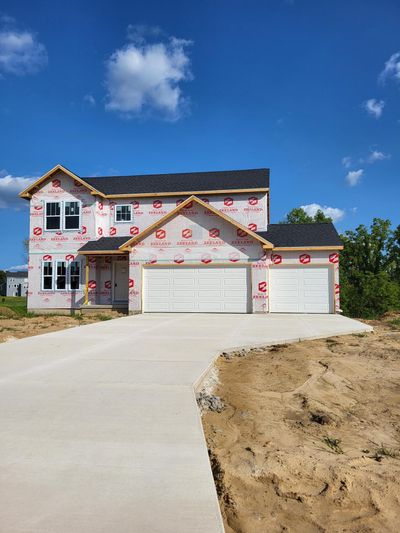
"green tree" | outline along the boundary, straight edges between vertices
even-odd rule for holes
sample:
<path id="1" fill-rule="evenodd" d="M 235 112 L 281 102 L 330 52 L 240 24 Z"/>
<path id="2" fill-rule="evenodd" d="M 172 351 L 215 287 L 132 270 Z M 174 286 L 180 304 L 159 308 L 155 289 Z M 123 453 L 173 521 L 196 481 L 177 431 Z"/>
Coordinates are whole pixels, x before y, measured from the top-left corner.
<path id="1" fill-rule="evenodd" d="M 326 216 L 322 211 L 323 210 L 318 210 L 314 216 L 308 215 L 304 209 L 300 207 L 301 208 L 294 208 L 287 214 L 285 218 L 281 223 L 293 224 L 314 223 L 319 223 L 332 222 L 331 218 Z"/>

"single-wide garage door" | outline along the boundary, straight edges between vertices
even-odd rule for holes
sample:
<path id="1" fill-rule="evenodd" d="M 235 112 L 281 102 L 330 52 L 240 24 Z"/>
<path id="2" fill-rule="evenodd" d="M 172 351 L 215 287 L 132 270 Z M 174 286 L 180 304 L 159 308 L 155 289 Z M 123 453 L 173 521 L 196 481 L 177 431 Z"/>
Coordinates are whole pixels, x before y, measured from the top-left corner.
<path id="1" fill-rule="evenodd" d="M 332 290 L 331 269 L 328 267 L 271 267 L 270 272 L 270 312 L 295 313 L 328 313 L 332 312 Z"/>
<path id="2" fill-rule="evenodd" d="M 148 267 L 144 269 L 144 312 L 187 312 L 246 313 L 249 309 L 249 267 L 215 267 L 211 266 L 197 267 Z"/>

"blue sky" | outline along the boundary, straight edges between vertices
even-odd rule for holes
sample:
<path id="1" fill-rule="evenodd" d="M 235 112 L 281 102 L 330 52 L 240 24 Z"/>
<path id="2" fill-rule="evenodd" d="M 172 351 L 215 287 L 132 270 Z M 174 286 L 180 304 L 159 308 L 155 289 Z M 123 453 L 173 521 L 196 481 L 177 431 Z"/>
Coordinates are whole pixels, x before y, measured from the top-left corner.
<path id="1" fill-rule="evenodd" d="M 157 1 L 69 1 L 67 10 L 63 1 L 1 1 L 0 6 L 0 222 L 2 230 L 0 269 L 23 264 L 22 239 L 28 235 L 28 219 L 25 201 L 15 199 L 18 188 L 60 162 L 81 176 L 270 167 L 272 222 L 280 221 L 292 207 L 320 205 L 332 208 L 339 231 L 370 223 L 375 216 L 391 219 L 395 225 L 399 224 L 400 122 L 400 3 L 396 1 L 251 0 Z"/>

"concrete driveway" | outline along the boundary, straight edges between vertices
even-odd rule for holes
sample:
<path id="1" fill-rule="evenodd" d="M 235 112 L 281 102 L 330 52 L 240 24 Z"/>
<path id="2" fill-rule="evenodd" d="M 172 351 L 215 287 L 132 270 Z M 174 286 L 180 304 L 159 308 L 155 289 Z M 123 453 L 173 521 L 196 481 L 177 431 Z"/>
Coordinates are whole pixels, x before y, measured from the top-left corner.
<path id="1" fill-rule="evenodd" d="M 0 532 L 72 533 L 120 532 L 205 533 L 222 532 L 223 528 L 193 387 L 205 372 L 220 351 L 240 347 L 366 331 L 372 329 L 360 323 L 337 315 L 156 315 L 152 314 L 118 319 L 11 342 L 0 346 Z"/>

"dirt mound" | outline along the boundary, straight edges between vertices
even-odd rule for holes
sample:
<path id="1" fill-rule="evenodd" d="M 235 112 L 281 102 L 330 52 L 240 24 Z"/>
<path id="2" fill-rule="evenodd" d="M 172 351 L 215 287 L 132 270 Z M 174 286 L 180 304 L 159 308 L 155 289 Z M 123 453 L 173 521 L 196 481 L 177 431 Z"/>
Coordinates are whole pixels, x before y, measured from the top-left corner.
<path id="1" fill-rule="evenodd" d="M 0 307 L 0 317 L 13 318 L 19 317 L 18 316 L 18 314 L 13 310 L 7 307 L 1 306 Z"/>
<path id="2" fill-rule="evenodd" d="M 249 352 L 243 357 L 220 358 L 217 363 L 220 382 L 212 392 L 224 401 L 224 409 L 220 412 L 207 411 L 202 417 L 216 479 L 221 507 L 227 532 L 247 533 L 270 532 L 397 532 L 400 513 L 400 339 L 389 326 L 378 327 L 376 333 L 313 341 Z"/>

